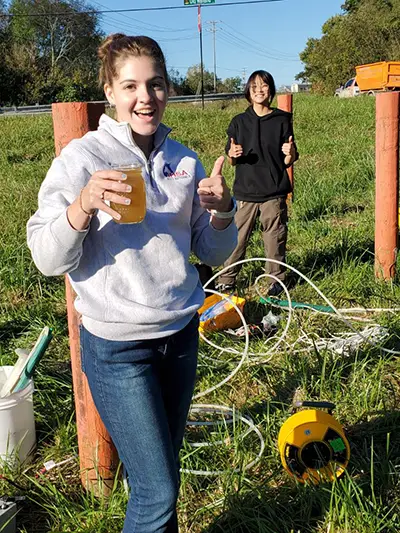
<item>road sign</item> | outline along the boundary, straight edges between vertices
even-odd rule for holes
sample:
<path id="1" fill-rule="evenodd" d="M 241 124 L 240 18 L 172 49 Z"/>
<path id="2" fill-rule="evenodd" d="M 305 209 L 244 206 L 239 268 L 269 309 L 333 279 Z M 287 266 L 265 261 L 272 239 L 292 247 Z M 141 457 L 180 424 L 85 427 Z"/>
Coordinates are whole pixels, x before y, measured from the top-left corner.
<path id="1" fill-rule="evenodd" d="M 192 6 L 195 5 L 214 4 L 215 2 L 215 0 L 184 0 L 184 5 Z"/>

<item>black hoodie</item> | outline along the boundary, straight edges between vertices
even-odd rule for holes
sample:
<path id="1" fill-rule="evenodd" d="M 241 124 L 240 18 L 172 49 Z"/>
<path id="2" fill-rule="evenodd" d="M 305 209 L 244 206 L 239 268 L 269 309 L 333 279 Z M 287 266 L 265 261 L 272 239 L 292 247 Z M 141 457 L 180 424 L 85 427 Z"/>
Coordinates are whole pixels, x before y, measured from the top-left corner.
<path id="1" fill-rule="evenodd" d="M 282 151 L 282 145 L 289 141 L 289 137 L 293 135 L 292 114 L 275 108 L 270 114 L 259 117 L 251 105 L 245 112 L 238 115 L 233 118 L 227 130 L 228 140 L 226 147 L 226 154 L 229 151 L 232 137 L 234 142 L 241 145 L 243 149 L 243 156 L 236 159 L 235 176 L 233 191 L 236 199 L 251 202 L 263 202 L 270 199 L 286 196 L 292 189 L 284 161 L 285 156 Z M 299 157 L 296 148 L 296 159 Z"/>

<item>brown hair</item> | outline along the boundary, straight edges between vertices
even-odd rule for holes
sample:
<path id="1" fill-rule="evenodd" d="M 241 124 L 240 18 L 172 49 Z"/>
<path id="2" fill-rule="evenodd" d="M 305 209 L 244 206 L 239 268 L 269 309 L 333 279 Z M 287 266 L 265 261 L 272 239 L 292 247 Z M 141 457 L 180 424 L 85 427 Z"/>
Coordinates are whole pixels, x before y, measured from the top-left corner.
<path id="1" fill-rule="evenodd" d="M 99 83 L 102 88 L 106 84 L 112 85 L 113 80 L 118 77 L 118 68 L 120 63 L 128 57 L 132 56 L 136 57 L 145 56 L 152 58 L 161 69 L 168 89 L 169 87 L 169 79 L 166 67 L 165 57 L 158 43 L 150 37 L 142 36 L 129 36 L 121 33 L 109 34 L 98 48 L 98 56 L 101 62 L 99 73 Z"/>

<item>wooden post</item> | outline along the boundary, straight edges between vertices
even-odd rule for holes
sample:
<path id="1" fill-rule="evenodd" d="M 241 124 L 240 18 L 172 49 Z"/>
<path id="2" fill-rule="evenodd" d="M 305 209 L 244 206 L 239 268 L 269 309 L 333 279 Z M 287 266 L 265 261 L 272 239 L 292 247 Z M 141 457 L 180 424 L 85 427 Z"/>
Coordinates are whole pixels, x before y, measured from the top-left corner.
<path id="1" fill-rule="evenodd" d="M 277 96 L 277 104 L 279 109 L 292 113 L 293 105 L 293 94 L 282 94 Z M 292 164 L 287 170 L 290 181 L 292 186 L 292 190 L 294 191 L 294 169 Z M 288 196 L 293 200 L 293 193 Z M 285 140 L 288 141 L 288 139 Z"/>
<path id="2" fill-rule="evenodd" d="M 81 480 L 84 487 L 97 495 L 108 495 L 112 487 L 118 463 L 118 455 L 94 405 L 86 377 L 81 370 L 81 365 L 79 331 L 79 317 L 74 307 L 75 294 L 67 276 L 65 278 L 67 311 L 73 383 L 77 426 L 78 444 L 80 460 Z M 79 138 L 89 131 L 97 129 L 99 119 L 105 108 L 104 104 L 98 103 L 59 103 L 52 105 L 52 111 L 55 147 L 57 157 L 61 151 L 72 139 Z"/>
<path id="3" fill-rule="evenodd" d="M 396 271 L 397 243 L 398 235 L 398 220 L 399 150 L 399 92 L 381 93 L 376 95 L 376 181 L 375 204 L 375 276 L 388 280 L 394 278 Z"/>

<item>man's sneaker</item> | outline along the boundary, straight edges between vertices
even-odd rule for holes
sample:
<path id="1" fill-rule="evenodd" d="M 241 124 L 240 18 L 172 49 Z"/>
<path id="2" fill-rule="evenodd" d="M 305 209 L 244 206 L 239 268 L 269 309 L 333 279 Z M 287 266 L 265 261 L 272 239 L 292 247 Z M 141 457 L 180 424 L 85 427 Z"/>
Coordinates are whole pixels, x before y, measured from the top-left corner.
<path id="1" fill-rule="evenodd" d="M 231 293 L 235 291 L 235 284 L 229 284 L 219 283 L 218 285 L 217 283 L 215 290 L 222 293 Z"/>
<path id="2" fill-rule="evenodd" d="M 275 282 L 269 287 L 267 295 L 271 297 L 276 297 L 280 295 L 283 291 L 283 288 L 281 284 L 277 282 Z"/>

